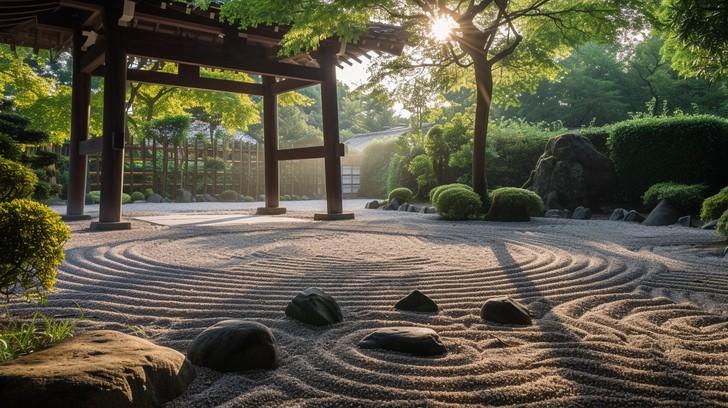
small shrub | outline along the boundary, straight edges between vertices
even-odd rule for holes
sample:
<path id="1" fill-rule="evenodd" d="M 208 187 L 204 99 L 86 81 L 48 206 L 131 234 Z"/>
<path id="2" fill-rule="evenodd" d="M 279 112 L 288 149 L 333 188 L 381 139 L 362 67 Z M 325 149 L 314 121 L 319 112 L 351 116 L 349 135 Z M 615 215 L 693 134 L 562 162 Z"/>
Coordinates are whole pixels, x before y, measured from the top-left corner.
<path id="1" fill-rule="evenodd" d="M 122 193 L 122 204 L 127 204 L 131 202 L 132 200 L 132 199 L 131 195 L 126 193 Z"/>
<path id="2" fill-rule="evenodd" d="M 443 191 L 452 188 L 464 188 L 471 191 L 473 190 L 471 186 L 465 184 L 459 183 L 452 183 L 454 184 L 449 184 L 438 186 L 430 190 L 429 196 L 431 203 L 437 207 L 437 200 Z"/>
<path id="3" fill-rule="evenodd" d="M 388 200 L 391 202 L 395 198 L 402 204 L 411 200 L 414 194 L 409 188 L 403 187 L 399 187 L 401 188 L 396 188 L 390 191 L 388 195 Z"/>
<path id="4" fill-rule="evenodd" d="M 479 196 L 474 192 L 465 188 L 459 187 L 452 187 L 441 192 L 438 198 L 438 204 L 437 208 L 438 214 L 444 218 L 454 220 L 463 220 L 476 216 L 482 206 L 482 202 Z"/>
<path id="5" fill-rule="evenodd" d="M 96 204 L 100 203 L 100 190 L 92 190 L 87 193 L 87 201 L 91 202 L 92 204 Z"/>
<path id="6" fill-rule="evenodd" d="M 232 190 L 225 190 L 218 195 L 218 199 L 221 201 L 228 202 L 234 202 L 239 200 L 239 195 L 236 191 Z"/>
<path id="7" fill-rule="evenodd" d="M 24 293 L 27 298 L 45 299 L 45 292 L 53 289 L 57 274 L 57 268 L 64 259 L 63 246 L 70 236 L 70 231 L 58 215 L 45 205 L 27 199 L 20 199 L 5 203 L 0 203 L 0 236 L 14 238 L 0 240 L 0 293 L 7 296 Z"/>
<path id="8" fill-rule="evenodd" d="M 706 222 L 717 219 L 726 211 L 728 210 L 728 187 L 725 187 L 717 194 L 707 198 L 703 201 L 700 216 L 702 221 Z"/>
<path id="9" fill-rule="evenodd" d="M 281 197 L 281 201 L 289 201 L 291 200 L 291 196 L 289 195 L 284 195 Z"/>
<path id="10" fill-rule="evenodd" d="M 643 196 L 644 205 L 650 208 L 654 208 L 660 200 L 666 200 L 676 207 L 683 211 L 690 213 L 696 213 L 700 207 L 704 197 L 704 192 L 707 186 L 700 184 L 688 185 L 669 182 L 656 183 L 648 189 Z"/>
<path id="11" fill-rule="evenodd" d="M 241 197 L 241 201 L 246 202 L 253 202 L 255 201 L 253 197 L 245 195 Z"/>
<path id="12" fill-rule="evenodd" d="M 145 194 L 139 191 L 134 191 L 131 195 L 131 200 L 134 201 L 142 201 L 146 199 Z"/>
<path id="13" fill-rule="evenodd" d="M 154 194 L 154 192 L 152 188 L 145 188 L 144 193 L 145 199 L 149 197 L 150 195 Z"/>
<path id="14" fill-rule="evenodd" d="M 717 226 L 717 231 L 722 234 L 726 237 L 728 238 L 728 210 L 726 210 L 721 216 L 718 221 Z"/>
<path id="15" fill-rule="evenodd" d="M 531 216 L 538 216 L 542 214 L 544 206 L 541 197 L 537 194 L 529 190 L 511 187 L 498 188 L 492 192 L 492 201 L 490 205 L 490 209 L 486 217 L 487 220 L 498 221 L 529 221 Z"/>
<path id="16" fill-rule="evenodd" d="M 38 178 L 34 172 L 29 168 L 17 162 L 0 158 L 0 202 L 7 202 L 16 199 L 28 198 L 34 193 L 36 184 L 38 183 Z"/>

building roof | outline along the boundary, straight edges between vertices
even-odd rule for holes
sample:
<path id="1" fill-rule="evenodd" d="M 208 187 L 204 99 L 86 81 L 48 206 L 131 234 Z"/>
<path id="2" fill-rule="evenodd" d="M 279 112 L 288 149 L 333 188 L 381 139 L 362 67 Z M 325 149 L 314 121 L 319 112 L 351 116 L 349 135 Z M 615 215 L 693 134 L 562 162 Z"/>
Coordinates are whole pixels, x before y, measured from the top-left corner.
<path id="1" fill-rule="evenodd" d="M 397 138 L 411 129 L 408 127 L 401 126 L 380 131 L 354 135 L 344 143 L 349 150 L 354 150 L 361 151 L 374 141 L 388 141 L 397 139 Z"/>

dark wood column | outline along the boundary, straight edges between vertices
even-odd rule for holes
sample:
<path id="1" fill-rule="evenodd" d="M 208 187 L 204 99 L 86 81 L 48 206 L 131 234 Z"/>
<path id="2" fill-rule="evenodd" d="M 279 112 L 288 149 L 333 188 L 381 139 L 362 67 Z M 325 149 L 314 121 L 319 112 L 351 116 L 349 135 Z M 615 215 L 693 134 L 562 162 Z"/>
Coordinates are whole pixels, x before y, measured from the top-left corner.
<path id="1" fill-rule="evenodd" d="M 264 137 L 265 191 L 265 207 L 258 208 L 257 214 L 262 215 L 267 215 L 282 214 L 286 212 L 285 208 L 279 207 L 279 167 L 276 152 L 278 149 L 278 127 L 277 96 L 274 92 L 273 87 L 275 83 L 275 77 L 269 76 L 262 76 L 263 94 L 263 115 Z"/>
<path id="2" fill-rule="evenodd" d="M 105 57 L 103 131 L 101 191 L 99 222 L 92 224 L 92 229 L 104 230 L 115 229 L 130 229 L 130 223 L 121 221 L 121 202 L 122 198 L 125 131 L 125 121 L 126 57 L 123 34 L 119 28 L 118 21 L 122 13 L 123 1 L 119 0 L 106 1 L 103 18 L 105 45 L 106 43 Z"/>
<path id="3" fill-rule="evenodd" d="M 81 48 L 84 42 L 84 37 L 79 29 L 74 33 L 72 54 L 73 62 L 72 95 L 71 120 L 71 131 L 69 151 L 69 176 L 67 190 L 67 206 L 66 215 L 62 218 L 69 220 L 91 219 L 91 217 L 84 214 L 85 195 L 87 171 L 87 156 L 79 153 L 79 144 L 88 138 L 90 107 L 91 74 L 82 72 L 82 52 Z"/>
<path id="4" fill-rule="evenodd" d="M 325 174 L 327 206 L 327 214 L 315 214 L 315 219 L 323 220 L 354 219 L 353 213 L 343 213 L 342 190 L 341 163 L 339 148 L 339 131 L 336 74 L 336 65 L 337 61 L 335 50 L 331 47 L 322 47 L 320 51 L 319 63 L 322 71 L 321 96 L 324 145 Z"/>

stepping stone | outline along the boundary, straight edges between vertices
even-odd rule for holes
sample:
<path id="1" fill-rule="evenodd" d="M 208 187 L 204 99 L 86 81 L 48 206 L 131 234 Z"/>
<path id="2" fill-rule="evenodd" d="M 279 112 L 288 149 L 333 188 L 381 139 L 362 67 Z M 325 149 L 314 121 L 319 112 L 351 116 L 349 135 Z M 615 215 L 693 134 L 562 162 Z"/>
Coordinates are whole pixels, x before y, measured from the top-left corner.
<path id="1" fill-rule="evenodd" d="M 318 326 L 323 326 L 338 323 L 343 321 L 343 314 L 337 302 L 329 295 L 317 288 L 309 288 L 295 296 L 288 305 L 285 311 L 286 315 L 291 318 L 306 323 Z"/>
<path id="2" fill-rule="evenodd" d="M 46 408 L 63 407 L 155 407 L 180 396 L 195 377 L 194 367 L 186 360 L 184 355 L 173 349 L 157 345 L 141 338 L 110 330 L 99 330 L 86 332 L 46 349 L 0 364 L 0 393 L 3 407 L 42 407 Z"/>
<path id="3" fill-rule="evenodd" d="M 519 325 L 530 325 L 532 321 L 527 307 L 519 302 L 508 298 L 487 299 L 481 310 L 481 318 L 486 321 L 504 324 Z"/>
<path id="4" fill-rule="evenodd" d="M 677 222 L 681 215 L 680 211 L 667 201 L 667 200 L 662 199 L 642 223 L 642 225 L 651 226 L 663 226 L 675 224 Z"/>
<path id="5" fill-rule="evenodd" d="M 444 354 L 447 350 L 440 340 L 438 334 L 433 330 L 428 328 L 414 327 L 393 327 L 379 329 L 371 333 L 359 342 L 359 347 L 365 349 L 382 349 L 417 355 L 431 356 Z"/>
<path id="6" fill-rule="evenodd" d="M 438 311 L 438 306 L 432 299 L 422 293 L 418 290 L 414 290 L 408 295 L 396 303 L 395 308 L 401 310 L 430 313 Z"/>
<path id="7" fill-rule="evenodd" d="M 276 341 L 270 329 L 264 325 L 256 322 L 232 319 L 219 322 L 201 332 L 193 341 L 187 355 L 190 361 L 195 364 L 223 372 L 235 372 L 253 369 L 270 369 L 276 366 L 278 350 Z"/>

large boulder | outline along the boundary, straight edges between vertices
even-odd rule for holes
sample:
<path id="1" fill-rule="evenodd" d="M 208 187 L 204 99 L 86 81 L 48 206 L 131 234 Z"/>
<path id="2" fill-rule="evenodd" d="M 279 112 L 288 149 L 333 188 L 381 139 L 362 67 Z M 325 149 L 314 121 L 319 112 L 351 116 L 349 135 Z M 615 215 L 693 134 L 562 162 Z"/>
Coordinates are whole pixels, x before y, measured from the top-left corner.
<path id="1" fill-rule="evenodd" d="M 509 298 L 495 298 L 486 301 L 481 310 L 481 318 L 486 321 L 504 324 L 517 325 L 530 325 L 532 321 L 528 310 L 526 306 L 516 301 Z"/>
<path id="2" fill-rule="evenodd" d="M 675 224 L 681 216 L 683 214 L 675 207 L 666 200 L 661 200 L 655 208 L 649 213 L 647 217 L 642 223 L 643 225 L 650 226 L 663 226 Z"/>
<path id="3" fill-rule="evenodd" d="M 84 333 L 52 347 L 0 364 L 0 405 L 7 407 L 42 408 L 67 407 L 156 407 L 180 395 L 195 377 L 194 368 L 181 353 L 169 348 L 156 345 L 146 340 L 115 331 L 103 330 Z"/>
<path id="4" fill-rule="evenodd" d="M 175 201 L 181 203 L 187 203 L 192 202 L 193 197 L 192 193 L 188 190 L 184 189 L 179 189 L 178 191 L 177 189 Z"/>
<path id="5" fill-rule="evenodd" d="M 418 355 L 424 355 L 428 356 L 445 354 L 446 350 L 435 331 L 429 328 L 411 327 L 392 327 L 375 330 L 359 342 L 359 347 L 365 349 L 381 349 L 394 351 Z"/>
<path id="6" fill-rule="evenodd" d="M 308 288 L 294 297 L 288 305 L 285 312 L 288 317 L 298 320 L 302 322 L 318 326 L 323 326 L 338 323 L 343 321 L 343 314 L 337 302 L 329 295 L 317 288 Z"/>
<path id="7" fill-rule="evenodd" d="M 574 208 L 578 206 L 597 208 L 601 199 L 611 193 L 616 185 L 616 174 L 613 162 L 608 157 L 597 151 L 589 140 L 582 136 L 574 134 L 565 134 L 553 138 L 549 140 L 543 153 L 529 179 L 524 186 L 540 195 L 548 208 Z"/>
<path id="8" fill-rule="evenodd" d="M 163 201 L 163 197 L 160 195 L 156 193 L 151 193 L 148 197 L 147 195 L 146 201 L 150 203 L 160 203 Z"/>
<path id="9" fill-rule="evenodd" d="M 236 372 L 254 369 L 270 369 L 276 367 L 278 350 L 276 341 L 270 329 L 264 325 L 253 321 L 231 319 L 218 322 L 201 332 L 193 341 L 187 353 L 189 360 L 196 365 L 207 367 L 222 372 Z"/>

